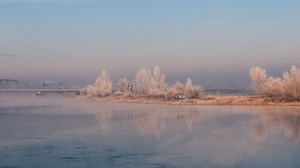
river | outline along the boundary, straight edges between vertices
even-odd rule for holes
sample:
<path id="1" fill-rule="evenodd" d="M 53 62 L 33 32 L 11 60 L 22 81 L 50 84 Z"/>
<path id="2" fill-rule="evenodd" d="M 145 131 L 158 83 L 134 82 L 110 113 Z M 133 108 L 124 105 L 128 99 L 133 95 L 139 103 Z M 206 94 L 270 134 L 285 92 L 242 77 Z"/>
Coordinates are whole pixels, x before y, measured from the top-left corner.
<path id="1" fill-rule="evenodd" d="M 147 104 L 113 103 L 104 103 L 92 101 L 86 101 L 54 95 L 50 96 L 35 97 L 26 94 L 16 95 L 6 95 L 0 95 L 0 168 L 37 167 L 91 167 L 154 168 L 195 168 L 202 167 L 207 168 L 228 167 L 251 168 L 277 168 L 300 167 L 300 107 L 235 106 L 202 106 Z"/>

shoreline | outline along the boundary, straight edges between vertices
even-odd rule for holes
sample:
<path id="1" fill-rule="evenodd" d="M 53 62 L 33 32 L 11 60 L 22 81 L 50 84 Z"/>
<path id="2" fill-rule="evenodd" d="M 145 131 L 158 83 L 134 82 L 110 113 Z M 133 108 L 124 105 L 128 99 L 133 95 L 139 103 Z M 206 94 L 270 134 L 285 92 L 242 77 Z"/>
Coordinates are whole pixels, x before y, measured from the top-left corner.
<path id="1" fill-rule="evenodd" d="M 127 103 L 150 104 L 155 104 L 178 105 L 214 105 L 221 106 L 225 105 L 232 106 L 300 106 L 300 102 L 289 102 L 271 101 L 264 97 L 258 96 L 227 96 L 229 95 L 223 96 L 222 95 L 216 96 L 207 96 L 199 98 L 193 99 L 188 99 L 172 100 L 161 98 L 140 97 L 136 96 L 137 97 L 121 95 L 119 96 L 94 97 L 88 96 L 80 96 L 75 98 L 81 100 L 82 100 L 102 102 L 117 103 Z"/>

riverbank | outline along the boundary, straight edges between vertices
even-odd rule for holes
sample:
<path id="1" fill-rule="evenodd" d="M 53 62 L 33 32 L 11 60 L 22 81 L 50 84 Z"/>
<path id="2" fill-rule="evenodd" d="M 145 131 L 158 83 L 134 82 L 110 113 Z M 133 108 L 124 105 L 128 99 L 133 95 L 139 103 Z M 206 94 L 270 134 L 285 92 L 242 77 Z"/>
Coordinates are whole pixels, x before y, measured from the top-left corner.
<path id="1" fill-rule="evenodd" d="M 238 105 L 261 106 L 300 106 L 300 102 L 294 102 L 274 101 L 270 100 L 264 97 L 254 96 L 227 96 L 229 95 L 223 96 L 206 96 L 201 98 L 193 99 L 186 99 L 172 100 L 161 98 L 140 97 L 136 96 L 130 96 L 120 95 L 118 96 L 95 97 L 85 96 L 81 96 L 77 97 L 77 99 L 84 100 L 89 100 L 103 102 L 129 103 L 133 103 L 156 104 L 161 104 L 184 105 Z"/>

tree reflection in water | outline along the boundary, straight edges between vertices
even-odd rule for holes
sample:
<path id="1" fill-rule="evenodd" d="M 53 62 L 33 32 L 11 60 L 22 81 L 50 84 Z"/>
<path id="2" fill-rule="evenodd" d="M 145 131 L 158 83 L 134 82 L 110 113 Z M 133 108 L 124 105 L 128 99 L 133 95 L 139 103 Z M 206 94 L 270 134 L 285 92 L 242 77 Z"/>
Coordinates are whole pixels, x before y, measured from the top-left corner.
<path id="1" fill-rule="evenodd" d="M 273 134 L 278 133 L 282 133 L 285 137 L 290 139 L 296 143 L 300 143 L 300 111 L 299 107 L 264 107 L 262 108 L 257 108 L 256 111 L 260 113 L 256 119 L 255 124 L 255 136 L 257 140 L 263 140 L 267 138 Z"/>
<path id="2" fill-rule="evenodd" d="M 115 117 L 123 116 L 117 121 L 132 124 L 141 136 L 154 136 L 158 139 L 160 138 L 162 133 L 166 131 L 170 126 L 175 124 L 189 132 L 191 132 L 195 123 L 208 120 L 214 118 L 220 118 L 229 114 L 228 112 L 224 113 L 216 112 L 207 112 L 206 107 L 198 106 L 177 106 L 155 105 L 137 105 L 115 104 L 109 104 L 98 106 L 90 107 L 90 109 L 95 115 L 95 117 L 100 127 L 102 133 L 106 133 L 110 131 L 111 121 L 115 113 L 119 113 Z M 236 107 L 231 109 L 233 114 L 243 112 L 254 115 L 253 130 L 254 128 L 254 136 L 257 141 L 263 141 L 271 137 L 272 134 L 279 133 L 283 133 L 284 137 L 288 138 L 297 143 L 300 142 L 300 107 L 251 107 L 247 108 L 241 107 Z"/>
<path id="3" fill-rule="evenodd" d="M 102 133 L 106 134 L 109 130 L 111 122 L 112 115 L 113 109 L 111 106 L 107 105 L 99 107 L 100 106 L 94 105 L 92 105 L 88 107 L 88 111 L 95 115 L 95 117 Z"/>
<path id="4" fill-rule="evenodd" d="M 175 107 L 161 108 L 154 110 L 145 111 L 141 116 L 137 118 L 137 128 L 138 132 L 142 135 L 150 135 L 154 134 L 156 138 L 160 138 L 162 132 L 166 130 L 167 126 L 167 122 L 170 121 L 170 122 L 175 121 L 180 124 L 183 122 L 188 131 L 192 130 L 193 121 L 195 120 L 199 120 L 199 116 L 200 112 L 199 108 L 195 108 L 188 106 L 186 107 Z"/>
<path id="5" fill-rule="evenodd" d="M 153 135 L 159 139 L 161 135 L 165 130 L 167 126 L 167 121 L 176 121 L 181 123 L 183 122 L 187 131 L 191 131 L 193 124 L 194 120 L 199 120 L 199 112 L 200 114 L 199 108 L 192 107 L 190 106 L 182 107 L 158 106 L 154 106 L 150 108 L 146 108 L 141 105 L 131 106 L 127 106 L 119 103 L 117 108 L 112 105 L 105 105 L 100 107 L 96 106 L 89 107 L 89 110 L 95 112 L 95 117 L 101 129 L 102 133 L 106 133 L 109 131 L 113 114 L 116 112 L 122 113 L 122 120 L 127 123 L 134 122 L 138 133 L 143 136 Z"/>

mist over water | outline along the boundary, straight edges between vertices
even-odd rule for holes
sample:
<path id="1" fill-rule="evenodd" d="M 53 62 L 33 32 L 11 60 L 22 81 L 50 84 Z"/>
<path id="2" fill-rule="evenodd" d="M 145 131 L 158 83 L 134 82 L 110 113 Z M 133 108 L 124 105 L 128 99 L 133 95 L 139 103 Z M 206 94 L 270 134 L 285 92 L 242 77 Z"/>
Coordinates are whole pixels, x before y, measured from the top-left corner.
<path id="1" fill-rule="evenodd" d="M 256 107 L 240 106 L 186 106 L 143 104 L 113 103 L 106 103 L 78 100 L 55 95 L 40 97 L 34 97 L 30 94 L 0 95 L 0 167 L 151 167 L 257 167 L 296 167 L 300 166 L 299 156 L 300 152 L 300 107 L 268 107 L 260 106 Z"/>

